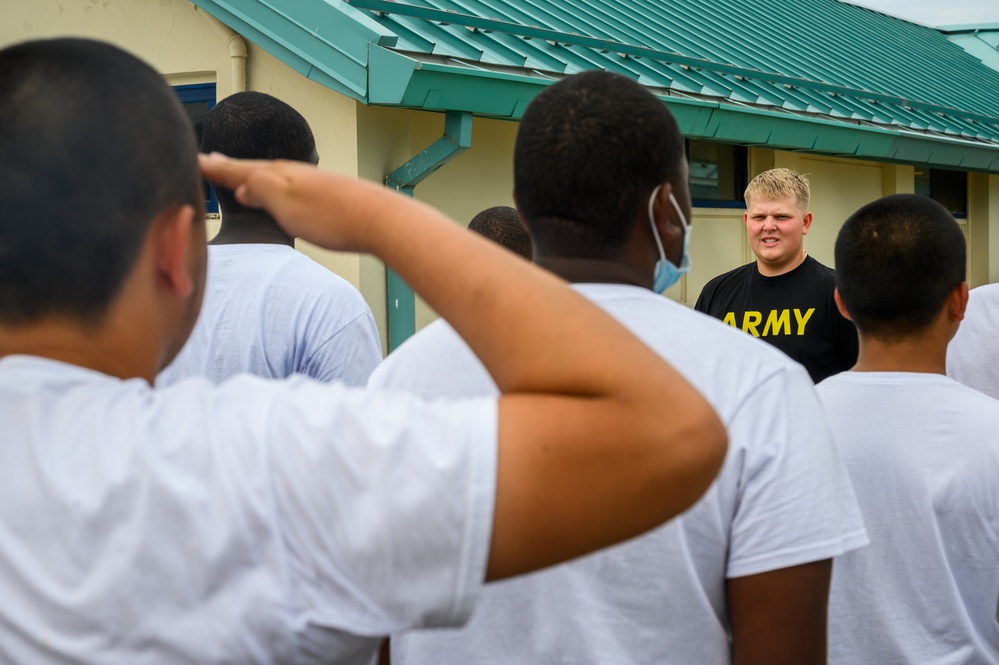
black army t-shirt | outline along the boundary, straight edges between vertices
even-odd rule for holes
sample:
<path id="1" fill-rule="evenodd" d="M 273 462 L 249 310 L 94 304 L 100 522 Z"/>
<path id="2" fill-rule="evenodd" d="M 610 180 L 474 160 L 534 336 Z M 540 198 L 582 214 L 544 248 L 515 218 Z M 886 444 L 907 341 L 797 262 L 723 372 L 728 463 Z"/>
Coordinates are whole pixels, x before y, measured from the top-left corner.
<path id="1" fill-rule="evenodd" d="M 852 323 L 840 315 L 834 301 L 835 272 L 808 255 L 802 264 L 790 272 L 774 277 L 760 275 L 755 261 L 712 279 L 703 289 L 695 305 L 696 309 L 772 344 L 803 365 L 816 383 L 831 375 L 850 369 L 856 362 L 858 350 L 857 334 Z"/>

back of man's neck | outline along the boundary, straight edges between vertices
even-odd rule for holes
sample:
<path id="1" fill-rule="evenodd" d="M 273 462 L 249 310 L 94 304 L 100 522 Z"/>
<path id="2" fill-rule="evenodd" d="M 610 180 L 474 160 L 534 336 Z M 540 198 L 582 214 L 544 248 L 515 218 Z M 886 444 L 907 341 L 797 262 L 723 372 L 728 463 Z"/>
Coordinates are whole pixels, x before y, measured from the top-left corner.
<path id="1" fill-rule="evenodd" d="M 154 346 L 136 342 L 135 335 L 119 326 L 101 325 L 92 328 L 72 319 L 55 319 L 14 327 L 0 327 L 0 357 L 12 355 L 26 355 L 49 359 L 81 367 L 122 379 L 141 378 L 152 384 L 157 370 L 157 361 Z"/>
<path id="2" fill-rule="evenodd" d="M 648 289 L 652 289 L 653 275 L 644 273 L 626 262 L 602 258 L 583 258 L 545 255 L 536 253 L 534 259 L 535 264 L 571 283 L 600 283 L 632 285 Z"/>
<path id="3" fill-rule="evenodd" d="M 254 215 L 247 215 L 223 214 L 223 222 L 219 233 L 207 244 L 214 245 L 241 244 L 276 244 L 294 247 L 295 240 L 278 227 L 272 220 Z"/>
<path id="4" fill-rule="evenodd" d="M 858 359 L 852 370 L 859 372 L 900 372 L 946 374 L 946 340 L 940 340 L 927 336 L 908 337 L 891 341 L 867 336 L 861 338 Z"/>

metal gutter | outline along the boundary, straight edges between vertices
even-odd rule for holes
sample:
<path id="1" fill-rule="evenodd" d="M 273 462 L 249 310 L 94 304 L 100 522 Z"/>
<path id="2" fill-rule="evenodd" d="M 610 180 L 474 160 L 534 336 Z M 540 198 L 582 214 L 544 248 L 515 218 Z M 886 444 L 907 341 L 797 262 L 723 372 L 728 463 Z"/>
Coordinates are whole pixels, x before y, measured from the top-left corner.
<path id="1" fill-rule="evenodd" d="M 385 186 L 412 197 L 416 186 L 447 163 L 471 147 L 472 113 L 449 110 L 445 115 L 445 127 L 443 136 L 419 153 L 395 169 L 385 177 Z M 386 268 L 386 283 L 388 331 L 388 346 L 390 352 L 415 333 L 415 297 L 411 288 L 391 268 Z"/>

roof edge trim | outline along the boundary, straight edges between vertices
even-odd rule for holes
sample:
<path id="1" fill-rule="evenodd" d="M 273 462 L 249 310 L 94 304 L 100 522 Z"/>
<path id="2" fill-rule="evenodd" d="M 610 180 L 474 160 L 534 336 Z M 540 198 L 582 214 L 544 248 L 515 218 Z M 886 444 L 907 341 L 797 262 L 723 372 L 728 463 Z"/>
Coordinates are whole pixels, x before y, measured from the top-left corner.
<path id="1" fill-rule="evenodd" d="M 675 116 L 681 131 L 685 137 L 776 149 L 890 162 L 913 163 L 999 173 L 999 152 L 991 145 L 978 145 L 966 140 L 931 137 L 880 127 L 842 122 L 831 119 L 789 115 L 784 113 L 657 94 Z M 466 111 L 482 117 L 519 120 L 531 99 L 557 78 L 484 71 L 446 64 L 421 62 L 392 50 L 372 45 L 369 60 L 373 79 L 392 81 L 394 85 L 372 90 L 369 103 L 431 111 Z"/>

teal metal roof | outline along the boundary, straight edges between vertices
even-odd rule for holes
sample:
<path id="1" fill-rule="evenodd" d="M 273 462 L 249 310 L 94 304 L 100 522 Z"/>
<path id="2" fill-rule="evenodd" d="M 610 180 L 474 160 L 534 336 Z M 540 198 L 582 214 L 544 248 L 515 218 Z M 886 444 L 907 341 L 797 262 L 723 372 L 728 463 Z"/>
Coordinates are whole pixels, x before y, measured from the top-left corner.
<path id="1" fill-rule="evenodd" d="M 999 22 L 990 24 L 951 26 L 943 27 L 938 29 L 950 40 L 994 70 L 999 71 Z"/>
<path id="2" fill-rule="evenodd" d="M 854 157 L 999 172 L 999 68 L 990 67 L 937 30 L 836 0 L 553 0 L 546 3 L 511 0 L 193 0 L 197 4 L 308 77 L 366 103 L 517 119 L 535 93 L 558 78 L 588 69 L 602 68 L 632 77 L 661 97 L 676 115 L 684 134 L 690 137 Z"/>

